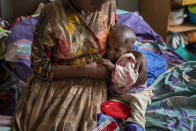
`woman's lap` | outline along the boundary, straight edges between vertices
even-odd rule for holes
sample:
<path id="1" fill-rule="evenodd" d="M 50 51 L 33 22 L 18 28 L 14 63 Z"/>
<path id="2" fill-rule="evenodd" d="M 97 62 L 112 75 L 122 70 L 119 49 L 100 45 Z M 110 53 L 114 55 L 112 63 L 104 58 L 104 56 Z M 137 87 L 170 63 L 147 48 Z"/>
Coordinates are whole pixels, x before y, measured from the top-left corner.
<path id="1" fill-rule="evenodd" d="M 96 114 L 100 112 L 100 106 L 103 101 L 106 100 L 107 94 L 106 89 L 106 85 L 105 81 L 101 80 L 87 79 L 75 79 L 54 81 L 48 82 L 50 81 L 44 81 L 33 77 L 25 89 L 21 98 L 17 106 L 15 114 L 14 129 L 17 131 L 19 130 L 26 131 L 36 130 L 37 131 L 45 129 L 53 131 L 58 130 L 74 131 L 78 130 L 84 131 L 91 130 L 96 127 Z"/>

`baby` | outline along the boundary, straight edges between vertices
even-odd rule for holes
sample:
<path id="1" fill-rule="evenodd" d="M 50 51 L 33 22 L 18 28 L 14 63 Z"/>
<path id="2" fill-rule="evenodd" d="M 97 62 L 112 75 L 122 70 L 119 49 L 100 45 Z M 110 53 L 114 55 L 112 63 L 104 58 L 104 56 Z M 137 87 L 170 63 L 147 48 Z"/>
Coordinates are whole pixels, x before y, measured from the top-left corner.
<path id="1" fill-rule="evenodd" d="M 117 23 L 110 31 L 109 37 L 108 40 L 108 49 L 106 52 L 106 59 L 102 59 L 102 64 L 106 66 L 112 73 L 112 86 L 108 87 L 115 91 L 118 97 L 114 98 L 125 103 L 129 105 L 131 109 L 131 117 L 126 120 L 126 125 L 125 130 L 130 131 L 134 130 L 137 131 L 141 131 L 145 129 L 145 114 L 147 105 L 151 102 L 151 99 L 152 93 L 150 89 L 146 88 L 146 85 L 142 85 L 138 87 L 133 87 L 134 84 L 137 80 L 139 76 L 137 72 L 134 71 L 134 67 L 137 61 L 134 55 L 134 51 L 131 50 L 136 40 L 136 36 L 134 32 L 128 27 L 123 25 L 118 25 Z"/>

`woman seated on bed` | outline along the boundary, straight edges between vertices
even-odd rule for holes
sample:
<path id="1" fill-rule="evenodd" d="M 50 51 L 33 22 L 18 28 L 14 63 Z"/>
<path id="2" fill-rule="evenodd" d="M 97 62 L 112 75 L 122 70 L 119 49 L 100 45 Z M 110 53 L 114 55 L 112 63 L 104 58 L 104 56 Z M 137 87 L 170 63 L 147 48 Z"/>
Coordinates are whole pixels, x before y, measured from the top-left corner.
<path id="1" fill-rule="evenodd" d="M 34 35 L 34 39 L 32 47 L 32 67 L 34 74 L 29 81 L 17 106 L 15 113 L 13 131 L 38 131 L 49 130 L 53 131 L 57 130 L 76 131 L 88 131 L 93 129 L 97 126 L 96 119 L 96 114 L 101 112 L 100 107 L 101 103 L 107 98 L 106 85 L 106 81 L 111 75 L 110 73 L 104 65 L 97 64 L 98 59 L 104 55 L 108 34 L 110 29 L 116 22 L 116 9 L 114 0 L 57 0 L 49 4 L 44 8 L 40 16 Z M 143 84 L 146 80 L 146 68 L 143 63 L 145 58 L 141 53 L 136 56 L 137 62 L 136 70 L 140 69 L 139 73 L 140 76 L 136 84 Z"/>

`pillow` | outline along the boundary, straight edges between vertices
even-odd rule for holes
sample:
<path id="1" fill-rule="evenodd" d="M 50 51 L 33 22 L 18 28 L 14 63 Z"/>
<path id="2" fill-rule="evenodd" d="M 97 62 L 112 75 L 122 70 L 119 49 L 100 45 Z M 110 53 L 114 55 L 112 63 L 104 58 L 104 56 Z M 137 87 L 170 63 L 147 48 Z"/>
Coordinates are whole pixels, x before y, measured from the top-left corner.
<path id="1" fill-rule="evenodd" d="M 33 34 L 35 25 L 37 22 L 38 18 L 36 17 L 34 18 L 30 18 L 25 21 L 21 22 L 22 23 L 17 24 L 11 28 L 11 32 L 12 32 L 8 37 L 5 43 L 6 43 L 7 48 L 5 54 L 5 60 L 9 62 L 12 62 L 14 65 L 17 76 L 23 80 L 23 81 L 27 81 L 27 80 L 31 74 L 31 62 L 30 58 L 31 54 L 31 46 L 33 39 Z"/>
<path id="2" fill-rule="evenodd" d="M 157 38 L 162 39 L 146 22 L 145 21 L 138 13 L 139 12 L 135 12 L 133 13 L 129 13 L 118 15 L 118 24 L 122 24 L 127 26 L 131 28 L 136 34 L 137 38 L 137 40 L 151 40 L 155 41 Z"/>

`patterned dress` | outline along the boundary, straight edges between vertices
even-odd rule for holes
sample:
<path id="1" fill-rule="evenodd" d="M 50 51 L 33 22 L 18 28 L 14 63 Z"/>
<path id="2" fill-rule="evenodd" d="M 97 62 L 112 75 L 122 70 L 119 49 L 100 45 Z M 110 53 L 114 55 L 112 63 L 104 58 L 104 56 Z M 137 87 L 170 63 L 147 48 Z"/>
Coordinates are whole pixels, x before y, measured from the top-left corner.
<path id="1" fill-rule="evenodd" d="M 17 131 L 41 131 L 45 130 L 49 131 L 89 131 L 95 128 L 97 124 L 96 121 L 96 114 L 100 112 L 100 105 L 107 98 L 106 83 L 104 80 L 97 80 L 88 78 L 57 80 L 53 80 L 53 74 L 55 70 L 55 65 L 58 64 L 70 66 L 75 65 L 85 64 L 97 61 L 104 54 L 106 46 L 107 37 L 109 33 L 110 27 L 116 23 L 116 9 L 114 0 L 109 0 L 103 4 L 101 11 L 97 11 L 92 13 L 86 18 L 80 14 L 68 0 L 57 0 L 49 4 L 44 9 L 40 16 L 40 19 L 36 27 L 36 31 L 34 34 L 34 39 L 32 47 L 32 67 L 34 74 L 28 83 L 28 85 L 24 90 L 16 109 L 14 123 L 12 130 Z"/>

